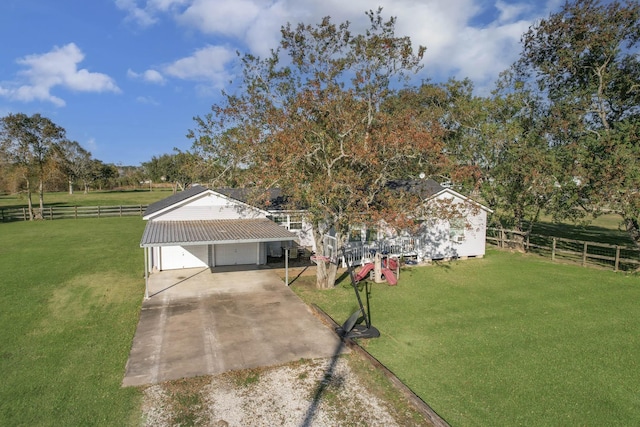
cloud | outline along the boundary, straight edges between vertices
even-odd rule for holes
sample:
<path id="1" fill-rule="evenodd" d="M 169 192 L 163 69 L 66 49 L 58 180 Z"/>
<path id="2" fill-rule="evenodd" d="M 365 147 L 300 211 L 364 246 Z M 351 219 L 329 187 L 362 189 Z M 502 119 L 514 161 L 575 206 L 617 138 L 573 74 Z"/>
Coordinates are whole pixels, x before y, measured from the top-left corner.
<path id="1" fill-rule="evenodd" d="M 166 82 L 166 80 L 161 73 L 156 70 L 151 69 L 147 70 L 142 73 L 137 73 L 130 69 L 127 72 L 128 77 L 135 79 L 140 79 L 146 82 L 156 84 L 164 85 Z"/>
<path id="2" fill-rule="evenodd" d="M 136 98 L 136 102 L 147 105 L 158 106 L 161 104 L 153 98 L 152 97 L 144 96 L 139 96 Z"/>
<path id="3" fill-rule="evenodd" d="M 65 106 L 65 100 L 51 94 L 52 89 L 59 86 L 76 92 L 112 92 L 119 93 L 120 90 L 113 79 L 106 74 L 91 72 L 86 69 L 77 69 L 78 64 L 84 60 L 84 55 L 74 43 L 70 43 L 62 47 L 54 47 L 49 53 L 28 55 L 15 61 L 26 68 L 19 72 L 17 81 L 9 83 L 9 87 L 0 87 L 0 95 L 15 100 L 26 102 L 37 100 L 50 102 L 57 106 Z"/>
<path id="4" fill-rule="evenodd" d="M 428 47 L 424 61 L 427 77 L 441 80 L 453 76 L 460 78 L 469 77 L 481 84 L 489 84 L 516 59 L 520 51 L 519 37 L 535 21 L 556 7 L 561 0 L 550 0 L 533 8 L 531 2 L 514 0 L 380 0 L 374 5 L 368 0 L 171 0 L 115 0 L 119 3 L 128 4 L 131 13 L 140 9 L 154 19 L 164 14 L 190 31 L 196 31 L 248 52 L 262 56 L 268 55 L 271 48 L 276 48 L 280 38 L 280 27 L 288 22 L 315 24 L 324 16 L 331 16 L 333 23 L 350 21 L 352 32 L 364 31 L 369 24 L 364 12 L 382 6 L 384 17 L 397 16 L 396 34 L 410 36 L 414 44 Z M 175 71 L 175 76 L 188 74 L 187 70 Z"/>
<path id="5" fill-rule="evenodd" d="M 225 47 L 209 45 L 197 50 L 190 56 L 179 59 L 174 62 L 163 67 L 164 73 L 175 78 L 203 82 L 207 82 L 217 87 L 221 87 L 230 77 L 227 67 L 236 57 L 235 52 Z"/>

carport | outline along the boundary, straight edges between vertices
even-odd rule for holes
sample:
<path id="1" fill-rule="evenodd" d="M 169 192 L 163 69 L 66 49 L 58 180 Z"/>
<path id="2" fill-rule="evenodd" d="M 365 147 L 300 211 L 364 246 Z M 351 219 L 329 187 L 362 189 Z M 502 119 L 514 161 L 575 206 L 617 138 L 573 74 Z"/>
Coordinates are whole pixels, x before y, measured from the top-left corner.
<path id="1" fill-rule="evenodd" d="M 149 273 L 161 257 L 162 251 L 175 250 L 180 248 L 204 267 L 217 267 L 216 260 L 226 260 L 223 265 L 244 264 L 253 264 L 258 265 L 266 262 L 266 244 L 279 243 L 285 250 L 285 266 L 288 279 L 288 264 L 289 252 L 295 245 L 296 235 L 283 227 L 266 218 L 250 219 L 200 220 L 182 221 L 149 221 L 144 231 L 140 245 L 144 250 L 145 268 L 145 299 L 149 297 Z M 256 258 L 250 260 L 252 247 Z M 163 270 L 161 264 L 159 270 Z"/>

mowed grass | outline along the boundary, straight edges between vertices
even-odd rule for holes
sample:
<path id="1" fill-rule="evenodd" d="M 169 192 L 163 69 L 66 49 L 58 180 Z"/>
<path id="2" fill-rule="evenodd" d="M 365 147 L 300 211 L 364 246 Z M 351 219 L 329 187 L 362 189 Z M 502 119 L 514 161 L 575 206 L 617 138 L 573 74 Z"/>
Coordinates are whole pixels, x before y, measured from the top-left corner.
<path id="1" fill-rule="evenodd" d="M 640 425 L 640 278 L 636 275 L 628 275 L 548 262 L 532 256 L 490 250 L 485 258 L 445 263 L 402 271 L 398 287 L 374 283 L 370 296 L 372 323 L 381 331 L 382 337 L 364 342 L 365 347 L 453 426 L 565 426 L 619 426 Z M 316 291 L 310 283 L 295 282 L 293 287 L 307 302 L 314 302 L 341 324 L 357 308 L 356 299 L 349 281 L 345 279 L 335 290 Z"/>
<path id="2" fill-rule="evenodd" d="M 48 192 L 44 194 L 44 206 L 102 206 L 135 205 L 147 205 L 167 197 L 173 194 L 172 190 L 168 188 L 157 189 L 150 191 L 149 189 L 106 191 L 91 191 L 85 194 L 80 190 L 71 195 L 66 192 Z M 0 208 L 20 208 L 29 206 L 25 194 L 0 195 Z M 39 200 L 37 194 L 32 194 L 32 203 L 38 208 Z"/>
<path id="3" fill-rule="evenodd" d="M 120 388 L 144 292 L 143 255 L 138 243 L 145 224 L 139 217 L 5 223 L 0 225 L 0 373 L 0 426 L 26 426 L 139 425 L 141 394 L 136 388 Z"/>

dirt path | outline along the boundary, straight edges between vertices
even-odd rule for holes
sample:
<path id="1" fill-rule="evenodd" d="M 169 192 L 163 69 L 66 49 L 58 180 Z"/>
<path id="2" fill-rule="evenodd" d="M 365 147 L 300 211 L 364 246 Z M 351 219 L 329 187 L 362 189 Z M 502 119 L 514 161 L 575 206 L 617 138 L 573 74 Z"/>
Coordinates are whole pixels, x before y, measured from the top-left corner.
<path id="1" fill-rule="evenodd" d="M 230 373 L 215 376 L 170 382 L 149 387 L 144 390 L 143 415 L 143 425 L 148 426 L 197 425 L 210 426 L 327 426 L 344 425 L 397 426 L 402 425 L 429 426 L 425 420 L 410 409 L 406 402 L 398 401 L 391 402 L 374 386 L 366 386 L 361 377 L 353 372 L 350 364 L 354 363 L 354 355 L 337 358 L 298 362 L 284 366 Z"/>

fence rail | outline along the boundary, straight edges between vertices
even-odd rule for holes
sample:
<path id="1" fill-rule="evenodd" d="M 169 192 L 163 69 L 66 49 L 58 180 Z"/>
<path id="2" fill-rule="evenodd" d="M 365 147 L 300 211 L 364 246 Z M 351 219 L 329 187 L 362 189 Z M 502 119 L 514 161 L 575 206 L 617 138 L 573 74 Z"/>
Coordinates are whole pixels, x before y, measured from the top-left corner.
<path id="1" fill-rule="evenodd" d="M 69 219 L 105 217 L 142 216 L 147 206 L 145 205 L 118 205 L 116 206 L 45 206 L 41 213 L 39 208 L 33 210 L 37 218 L 50 220 L 57 219 Z M 29 212 L 27 207 L 21 208 L 0 208 L 0 222 L 25 221 L 29 219 Z"/>
<path id="2" fill-rule="evenodd" d="M 622 245 L 615 245 L 525 233 L 511 230 L 488 228 L 486 239 L 487 243 L 503 248 L 519 249 L 549 257 L 554 261 L 558 260 L 578 263 L 584 266 L 588 265 L 611 268 L 615 271 L 627 271 L 636 270 L 640 265 L 640 252 L 638 248 Z"/>

